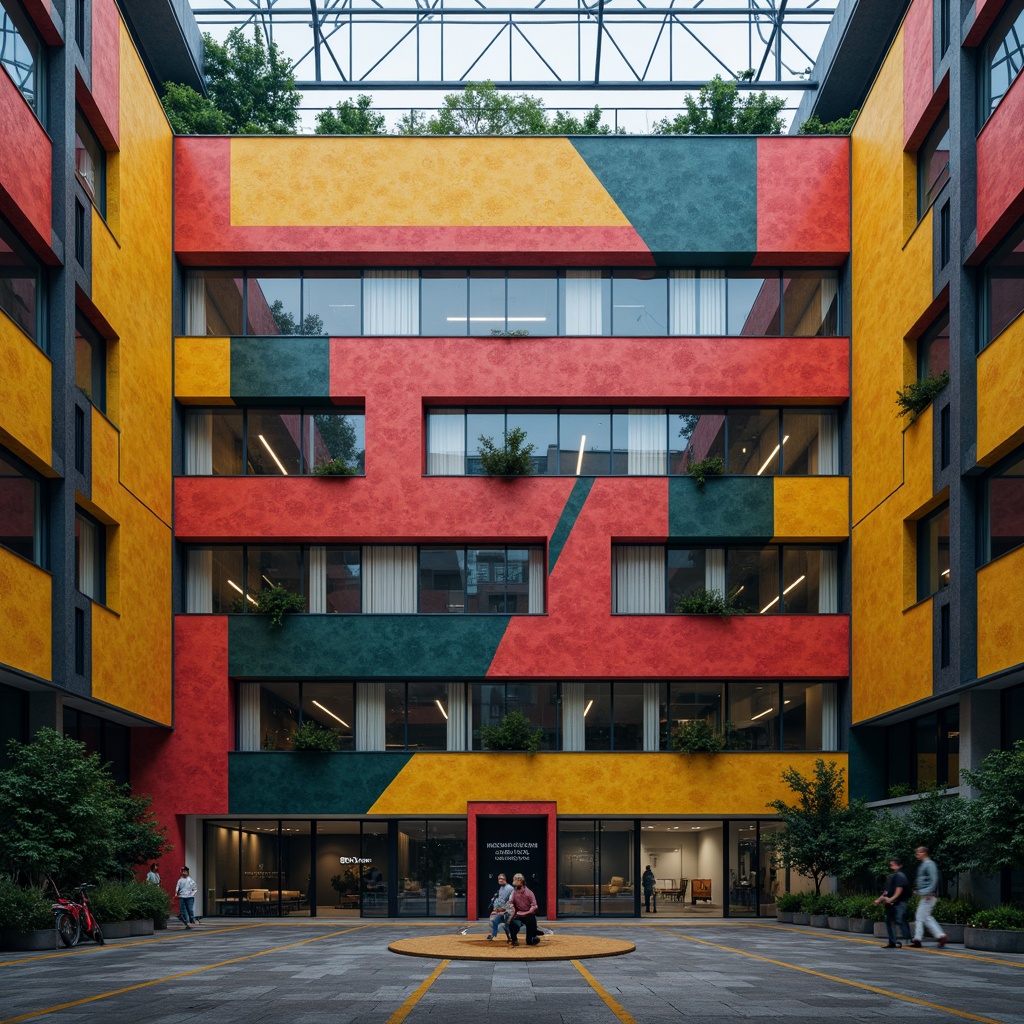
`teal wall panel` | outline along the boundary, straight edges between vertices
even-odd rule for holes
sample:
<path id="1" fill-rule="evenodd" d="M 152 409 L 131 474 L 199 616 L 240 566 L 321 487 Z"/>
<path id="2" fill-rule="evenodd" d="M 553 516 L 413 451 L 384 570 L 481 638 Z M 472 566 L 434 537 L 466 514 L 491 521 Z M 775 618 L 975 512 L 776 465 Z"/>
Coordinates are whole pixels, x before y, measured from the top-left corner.
<path id="1" fill-rule="evenodd" d="M 592 488 L 595 477 L 582 477 L 576 480 L 557 523 L 552 535 L 549 548 L 549 561 L 548 572 L 549 576 L 554 569 L 561 552 Z"/>
<path id="2" fill-rule="evenodd" d="M 412 753 L 341 752 L 337 753 L 294 752 L 229 752 L 228 757 L 228 812 L 233 815 L 265 814 L 288 815 L 365 814 L 410 760 Z"/>
<path id="3" fill-rule="evenodd" d="M 232 676 L 254 678 L 359 678 L 484 678 L 510 619 L 508 615 L 365 615 L 361 616 L 287 615 L 281 629 L 271 630 L 267 617 L 259 615 L 229 616 L 229 671 Z"/>
<path id="4" fill-rule="evenodd" d="M 694 480 L 688 477 L 669 477 L 669 534 L 671 539 L 715 540 L 741 539 L 768 540 L 774 535 L 774 482 L 772 477 L 729 476 L 708 479 L 702 492 L 698 489 Z"/>
<path id="5" fill-rule="evenodd" d="M 657 263 L 666 265 L 723 263 L 750 265 L 757 248 L 757 138 L 720 136 L 643 138 L 618 137 L 572 138 L 572 143 L 651 250 Z"/>
<path id="6" fill-rule="evenodd" d="M 329 342 L 327 338 L 272 337 L 232 337 L 231 342 L 231 398 L 246 398 L 298 399 L 328 397 L 330 393 L 329 372 Z"/>

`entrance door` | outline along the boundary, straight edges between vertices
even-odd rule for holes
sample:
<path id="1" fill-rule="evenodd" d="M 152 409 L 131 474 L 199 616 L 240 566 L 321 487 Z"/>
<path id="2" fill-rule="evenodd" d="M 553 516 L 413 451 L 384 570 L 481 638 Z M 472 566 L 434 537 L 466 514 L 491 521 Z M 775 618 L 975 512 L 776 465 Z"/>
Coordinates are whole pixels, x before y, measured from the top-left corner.
<path id="1" fill-rule="evenodd" d="M 547 837 L 548 819 L 544 817 L 513 816 L 479 817 L 477 821 L 477 872 L 478 916 L 486 916 L 489 911 L 489 903 L 497 888 L 497 874 L 504 872 L 511 884 L 514 874 L 521 873 L 538 900 L 538 916 L 547 916 Z"/>

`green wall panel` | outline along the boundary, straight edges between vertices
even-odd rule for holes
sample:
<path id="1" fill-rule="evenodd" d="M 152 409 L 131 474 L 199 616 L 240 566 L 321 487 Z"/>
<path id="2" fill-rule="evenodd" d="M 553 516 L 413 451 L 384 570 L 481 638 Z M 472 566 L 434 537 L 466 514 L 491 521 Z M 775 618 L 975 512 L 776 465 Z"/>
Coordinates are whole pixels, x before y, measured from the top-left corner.
<path id="1" fill-rule="evenodd" d="M 641 138 L 618 137 L 572 138 L 572 143 L 651 250 L 657 262 L 665 265 L 725 263 L 750 265 L 757 247 L 757 153 L 755 137 L 645 137 Z"/>
<path id="2" fill-rule="evenodd" d="M 279 814 L 286 815 L 365 814 L 401 771 L 413 755 L 409 753 L 230 752 L 228 756 L 229 785 L 228 810 L 231 815 Z"/>
<path id="3" fill-rule="evenodd" d="M 259 678 L 484 678 L 507 626 L 509 615 L 372 615 L 359 616 L 287 615 L 281 628 L 273 631 L 266 616 L 229 616 L 229 670 L 232 676 Z"/>
<path id="4" fill-rule="evenodd" d="M 551 539 L 549 550 L 549 563 L 548 570 L 549 576 L 554 569 L 561 552 L 580 514 L 594 482 L 594 477 L 581 477 L 575 482 L 554 530 Z"/>
<path id="5" fill-rule="evenodd" d="M 232 337 L 231 342 L 231 398 L 260 398 L 299 399 L 311 397 L 328 397 L 330 392 L 329 371 L 329 342 L 327 338 L 272 337 Z"/>
<path id="6" fill-rule="evenodd" d="M 702 492 L 690 477 L 669 477 L 669 538 L 705 540 L 732 539 L 769 540 L 774 534 L 774 482 L 772 477 L 734 476 L 708 479 Z"/>

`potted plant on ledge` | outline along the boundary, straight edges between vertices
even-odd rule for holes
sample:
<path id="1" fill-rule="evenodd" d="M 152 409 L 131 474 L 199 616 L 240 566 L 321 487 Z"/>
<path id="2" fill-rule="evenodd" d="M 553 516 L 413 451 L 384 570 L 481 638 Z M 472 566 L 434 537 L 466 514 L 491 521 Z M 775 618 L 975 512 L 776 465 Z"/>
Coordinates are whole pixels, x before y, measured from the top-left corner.
<path id="1" fill-rule="evenodd" d="M 257 596 L 255 612 L 269 616 L 271 629 L 276 629 L 282 627 L 284 614 L 303 612 L 307 609 L 304 596 L 294 593 L 279 583 L 263 589 Z"/>
<path id="2" fill-rule="evenodd" d="M 536 447 L 532 444 L 525 444 L 527 434 L 522 427 L 515 427 L 511 430 L 505 431 L 503 446 L 499 448 L 492 438 L 480 434 L 478 451 L 482 468 L 487 476 L 513 478 L 532 474 L 533 468 L 532 457 Z"/>

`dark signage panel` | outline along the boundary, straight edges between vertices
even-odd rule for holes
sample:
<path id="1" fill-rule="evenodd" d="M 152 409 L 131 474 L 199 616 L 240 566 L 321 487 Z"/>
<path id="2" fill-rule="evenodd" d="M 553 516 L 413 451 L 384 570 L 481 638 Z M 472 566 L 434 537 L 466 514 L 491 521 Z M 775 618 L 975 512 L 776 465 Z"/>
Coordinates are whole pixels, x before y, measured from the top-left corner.
<path id="1" fill-rule="evenodd" d="M 498 887 L 497 874 L 504 871 L 510 884 L 515 873 L 522 873 L 537 899 L 539 916 L 546 916 L 547 819 L 543 817 L 509 817 L 477 818 L 477 879 L 480 904 L 479 913 L 486 916 L 492 898 Z"/>

